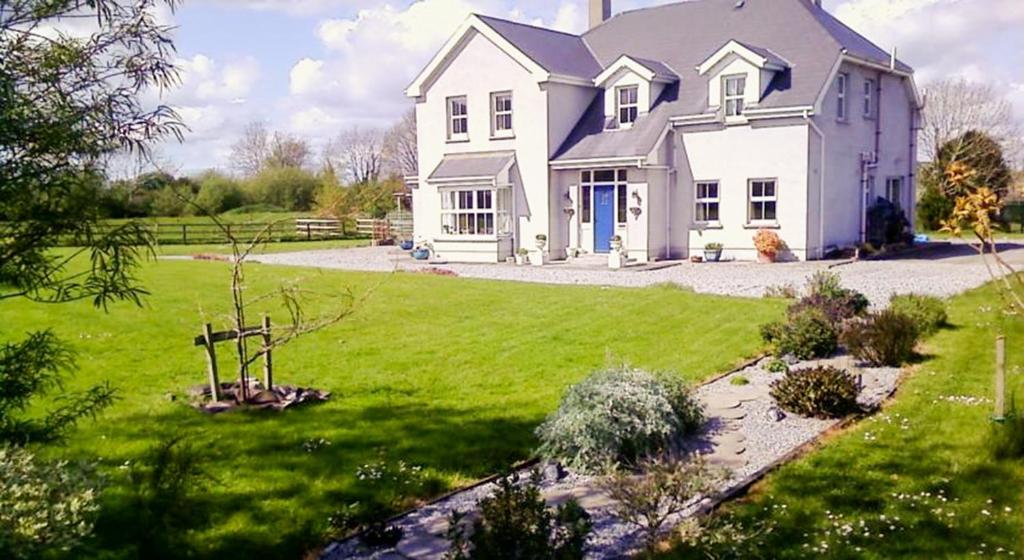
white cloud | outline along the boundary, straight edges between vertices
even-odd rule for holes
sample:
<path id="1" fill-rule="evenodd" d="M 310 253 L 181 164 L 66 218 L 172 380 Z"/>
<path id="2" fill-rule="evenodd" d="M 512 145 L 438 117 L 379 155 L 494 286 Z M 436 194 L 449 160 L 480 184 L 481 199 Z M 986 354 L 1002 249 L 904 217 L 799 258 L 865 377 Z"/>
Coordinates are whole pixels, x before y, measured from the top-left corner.
<path id="1" fill-rule="evenodd" d="M 261 71 L 259 62 L 251 56 L 221 64 L 204 54 L 198 54 L 190 58 L 180 59 L 176 62 L 181 82 L 180 86 L 168 92 L 165 97 L 167 102 L 174 104 L 186 104 L 211 101 L 230 102 L 246 98 L 259 80 Z"/>

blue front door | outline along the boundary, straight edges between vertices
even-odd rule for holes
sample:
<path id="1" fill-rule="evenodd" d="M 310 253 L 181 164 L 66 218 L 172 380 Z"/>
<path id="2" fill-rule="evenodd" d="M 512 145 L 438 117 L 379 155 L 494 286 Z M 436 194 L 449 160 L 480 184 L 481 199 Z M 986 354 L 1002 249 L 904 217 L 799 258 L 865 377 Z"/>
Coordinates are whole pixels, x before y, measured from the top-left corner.
<path id="1" fill-rule="evenodd" d="M 614 235 L 615 227 L 615 187 L 610 185 L 599 185 L 594 187 L 594 245 L 596 253 L 609 253 L 611 249 L 611 239 Z"/>

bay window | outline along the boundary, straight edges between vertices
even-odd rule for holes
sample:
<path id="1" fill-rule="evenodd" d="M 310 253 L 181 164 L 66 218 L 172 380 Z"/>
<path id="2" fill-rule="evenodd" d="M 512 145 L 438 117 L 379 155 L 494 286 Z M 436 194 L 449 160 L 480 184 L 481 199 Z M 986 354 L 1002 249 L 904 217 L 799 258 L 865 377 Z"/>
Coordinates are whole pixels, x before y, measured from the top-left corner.
<path id="1" fill-rule="evenodd" d="M 465 188 L 445 190 L 441 191 L 442 202 L 441 206 L 442 226 L 442 234 L 448 235 L 483 236 L 506 235 L 511 233 L 511 188 Z"/>

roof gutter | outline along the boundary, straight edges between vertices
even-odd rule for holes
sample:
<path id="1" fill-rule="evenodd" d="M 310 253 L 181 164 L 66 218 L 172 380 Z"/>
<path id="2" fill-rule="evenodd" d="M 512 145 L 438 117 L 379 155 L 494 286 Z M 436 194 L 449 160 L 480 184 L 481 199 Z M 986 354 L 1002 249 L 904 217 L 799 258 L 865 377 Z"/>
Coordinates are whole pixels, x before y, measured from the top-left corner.
<path id="1" fill-rule="evenodd" d="M 622 157 L 591 158 L 557 161 L 550 161 L 549 164 L 552 170 L 561 170 L 612 167 L 634 167 L 641 168 L 645 166 L 647 160 L 647 156 L 624 156 Z"/>

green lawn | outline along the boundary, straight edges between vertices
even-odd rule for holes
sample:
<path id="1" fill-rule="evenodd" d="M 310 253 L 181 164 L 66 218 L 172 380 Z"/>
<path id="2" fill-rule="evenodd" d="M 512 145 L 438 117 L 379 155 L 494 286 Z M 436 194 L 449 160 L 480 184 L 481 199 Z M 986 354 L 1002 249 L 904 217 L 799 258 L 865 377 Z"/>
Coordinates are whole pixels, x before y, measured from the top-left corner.
<path id="1" fill-rule="evenodd" d="M 1008 557 L 1009 553 L 1024 554 L 1024 462 L 994 461 L 985 449 L 993 406 L 987 402 L 976 406 L 950 400 L 967 396 L 992 399 L 995 335 L 1001 331 L 1008 335 L 1010 390 L 1024 398 L 1024 319 L 1001 316 L 994 291 L 983 289 L 955 299 L 950 310 L 953 327 L 940 333 L 927 343 L 927 355 L 901 387 L 895 401 L 878 414 L 829 440 L 820 450 L 784 467 L 755 489 L 750 499 L 726 509 L 726 514 L 753 527 L 767 521 L 778 525 L 757 550 L 768 558 L 909 558 Z"/>
<path id="2" fill-rule="evenodd" d="M 370 239 L 338 239 L 334 240 L 281 242 L 277 243 L 268 243 L 256 248 L 255 254 L 263 254 L 315 250 L 340 249 L 358 247 L 366 247 L 370 245 Z M 230 255 L 232 251 L 230 244 L 206 244 L 204 245 L 160 245 L 156 250 L 158 255 L 165 256 L 186 256 L 206 254 Z"/>
<path id="3" fill-rule="evenodd" d="M 108 379 L 119 391 L 122 400 L 96 420 L 84 423 L 64 448 L 52 448 L 51 454 L 101 458 L 114 486 L 106 495 L 107 512 L 116 512 L 125 471 L 119 467 L 162 439 L 183 434 L 208 452 L 208 471 L 217 480 L 187 539 L 201 558 L 295 558 L 321 543 L 327 517 L 342 505 L 360 497 L 355 491 L 355 469 L 381 456 L 422 466 L 433 481 L 422 498 L 494 473 L 530 456 L 534 427 L 552 410 L 566 386 L 613 360 L 647 368 L 669 370 L 695 382 L 725 370 L 759 351 L 758 325 L 780 316 L 785 302 L 700 296 L 668 287 L 638 290 L 503 283 L 410 274 L 365 274 L 254 266 L 249 269 L 250 293 L 260 293 L 288 280 L 305 279 L 306 287 L 328 293 L 351 287 L 357 295 L 376 288 L 352 320 L 301 340 L 274 355 L 278 381 L 333 391 L 330 403 L 282 413 L 235 413 L 209 418 L 168 397 L 204 380 L 204 354 L 191 345 L 204 316 L 216 318 L 227 310 L 228 266 L 218 262 L 162 261 L 145 267 L 141 278 L 153 294 L 142 309 L 119 304 L 106 316 L 84 303 L 54 307 L 17 302 L 4 303 L 4 337 L 15 337 L 29 330 L 51 326 L 78 349 L 80 370 L 70 390 Z M 117 547 L 130 513 L 117 524 L 108 517 L 99 524 L 99 540 L 75 557 L 123 558 L 125 552 Z M 331 443 L 313 452 L 303 451 L 303 443 L 321 437 Z"/>

